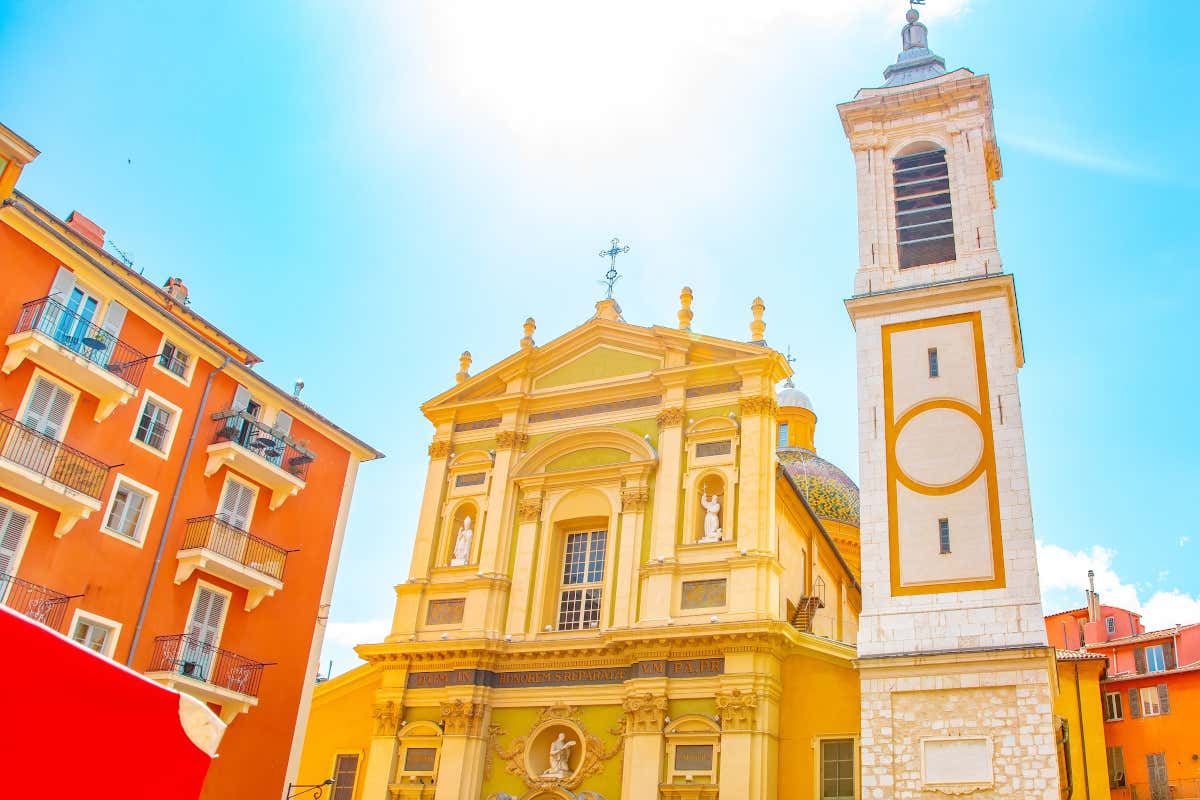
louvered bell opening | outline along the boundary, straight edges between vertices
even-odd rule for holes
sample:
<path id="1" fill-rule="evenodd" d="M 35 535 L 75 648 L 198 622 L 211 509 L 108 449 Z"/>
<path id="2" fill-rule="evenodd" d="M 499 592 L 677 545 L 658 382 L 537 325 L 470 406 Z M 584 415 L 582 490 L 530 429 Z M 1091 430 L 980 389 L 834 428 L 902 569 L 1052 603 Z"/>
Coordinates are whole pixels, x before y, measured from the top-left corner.
<path id="1" fill-rule="evenodd" d="M 940 149 L 901 157 L 894 159 L 894 187 L 900 263 L 900 268 L 906 268 L 949 261 L 956 257 L 948 172 L 944 149 Z"/>

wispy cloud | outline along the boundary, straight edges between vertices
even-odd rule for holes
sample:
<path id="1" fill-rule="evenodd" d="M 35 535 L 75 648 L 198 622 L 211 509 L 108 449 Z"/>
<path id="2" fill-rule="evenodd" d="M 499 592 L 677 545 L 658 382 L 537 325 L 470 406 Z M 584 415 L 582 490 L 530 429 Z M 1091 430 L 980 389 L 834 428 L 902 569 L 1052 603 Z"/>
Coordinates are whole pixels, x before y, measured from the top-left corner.
<path id="1" fill-rule="evenodd" d="M 1094 172 L 1144 181 L 1159 182 L 1174 182 L 1179 178 L 1168 175 L 1153 164 L 1139 158 L 1118 155 L 1072 141 L 1066 135 L 1041 135 L 1035 136 L 1009 133 L 1001 136 L 1001 144 L 1011 146 L 1043 158 Z"/>
<path id="2" fill-rule="evenodd" d="M 1178 543 L 1181 548 L 1187 545 L 1190 541 L 1190 536 L 1184 535 L 1179 537 Z"/>
<path id="3" fill-rule="evenodd" d="M 1103 603 L 1131 610 L 1142 614 L 1143 623 L 1149 631 L 1200 621 L 1200 596 L 1192 595 L 1175 588 L 1168 591 L 1154 591 L 1144 603 L 1140 598 L 1138 587 L 1122 579 L 1115 569 L 1116 551 L 1096 545 L 1089 550 L 1074 551 L 1038 540 L 1037 546 L 1041 587 L 1046 613 L 1082 606 L 1088 582 L 1087 573 L 1090 568 L 1095 572 L 1096 589 Z M 1160 580 L 1166 577 L 1165 571 L 1158 576 Z"/>
<path id="4" fill-rule="evenodd" d="M 387 636 L 389 629 L 389 621 L 385 619 L 375 619 L 366 621 L 348 622 L 330 621 L 327 626 L 325 640 L 346 647 L 352 647 L 359 644 L 381 642 Z"/>

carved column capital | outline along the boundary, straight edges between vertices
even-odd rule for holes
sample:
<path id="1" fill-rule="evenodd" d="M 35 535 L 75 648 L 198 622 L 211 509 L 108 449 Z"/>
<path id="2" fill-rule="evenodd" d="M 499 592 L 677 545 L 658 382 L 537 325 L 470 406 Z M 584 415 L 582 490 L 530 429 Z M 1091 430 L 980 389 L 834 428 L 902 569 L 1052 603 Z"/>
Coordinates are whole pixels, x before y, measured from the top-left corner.
<path id="1" fill-rule="evenodd" d="M 659 427 L 668 427 L 682 425 L 684 418 L 684 413 L 682 408 L 674 407 L 664 409 L 656 416 L 656 421 Z"/>
<path id="2" fill-rule="evenodd" d="M 660 695 L 656 695 L 650 692 L 628 695 L 622 704 L 626 715 L 626 730 L 630 733 L 662 733 L 668 705 L 667 697 Z"/>
<path id="3" fill-rule="evenodd" d="M 442 440 L 435 440 L 428 446 L 428 454 L 431 458 L 436 459 L 446 458 L 449 454 L 451 450 L 451 442 Z"/>
<path id="4" fill-rule="evenodd" d="M 395 736 L 402 709 L 398 703 L 390 700 L 374 704 L 372 711 L 372 717 L 375 722 L 375 736 Z"/>
<path id="5" fill-rule="evenodd" d="M 442 702 L 441 709 L 444 735 L 477 736 L 481 734 L 485 708 L 482 703 L 465 702 L 459 698 L 451 702 Z"/>
<path id="6" fill-rule="evenodd" d="M 528 496 L 521 499 L 517 505 L 517 514 L 519 522 L 535 522 L 540 518 L 542 510 L 542 498 L 539 496 Z"/>
<path id="7" fill-rule="evenodd" d="M 621 503 L 623 512 L 636 512 L 644 510 L 649 500 L 649 493 L 647 487 L 626 487 L 621 490 Z"/>
<path id="8" fill-rule="evenodd" d="M 727 692 L 719 692 L 716 696 L 716 704 L 721 720 L 722 728 L 727 731 L 746 730 L 752 730 L 755 724 L 758 702 L 758 695 L 752 692 L 744 692 L 739 689 L 734 689 Z"/>
<path id="9" fill-rule="evenodd" d="M 513 448 L 523 450 L 529 442 L 529 436 L 527 433 L 514 431 L 500 431 L 496 436 L 496 444 L 498 448 Z"/>
<path id="10" fill-rule="evenodd" d="M 777 414 L 778 410 L 778 404 L 773 398 L 767 397 L 746 397 L 739 400 L 739 407 L 743 415 L 751 415 L 764 414 L 773 416 Z"/>

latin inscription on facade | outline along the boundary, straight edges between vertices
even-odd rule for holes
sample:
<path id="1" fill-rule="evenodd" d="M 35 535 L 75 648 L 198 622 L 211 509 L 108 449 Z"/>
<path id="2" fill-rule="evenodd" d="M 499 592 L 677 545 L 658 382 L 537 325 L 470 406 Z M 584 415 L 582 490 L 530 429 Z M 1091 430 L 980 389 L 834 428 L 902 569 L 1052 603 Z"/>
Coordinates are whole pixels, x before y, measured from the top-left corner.
<path id="1" fill-rule="evenodd" d="M 431 625 L 457 624 L 463 620 L 465 605 L 465 598 L 431 600 L 428 606 L 426 624 Z"/>
<path id="2" fill-rule="evenodd" d="M 408 748 L 405 755 L 404 772 L 433 772 L 435 768 L 436 748 Z"/>
<path id="3" fill-rule="evenodd" d="M 555 686 L 616 684 L 636 678 L 653 677 L 687 678 L 716 676 L 724 673 L 724 658 L 640 661 L 631 665 L 574 669 L 531 670 L 518 672 L 498 672 L 476 669 L 464 669 L 436 672 L 409 673 L 406 684 L 408 689 L 437 688 L 459 685 L 475 685 L 501 689 Z"/>
<path id="4" fill-rule="evenodd" d="M 678 772 L 708 772 L 713 770 L 713 745 L 678 745 L 675 749 L 674 769 Z"/>
<path id="5" fill-rule="evenodd" d="M 682 583 L 680 608 L 685 609 L 692 609 L 720 607 L 726 605 L 726 579 L 712 579 L 697 581 L 686 581 Z"/>

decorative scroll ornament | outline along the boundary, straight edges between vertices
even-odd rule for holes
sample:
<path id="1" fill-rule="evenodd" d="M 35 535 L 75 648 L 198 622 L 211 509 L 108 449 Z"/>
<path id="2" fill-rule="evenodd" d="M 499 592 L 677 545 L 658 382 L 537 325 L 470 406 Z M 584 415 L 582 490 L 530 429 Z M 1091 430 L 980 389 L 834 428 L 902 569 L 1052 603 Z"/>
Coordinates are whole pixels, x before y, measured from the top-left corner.
<path id="1" fill-rule="evenodd" d="M 649 499 L 648 489 L 645 487 L 629 487 L 621 489 L 621 495 L 622 511 L 627 512 L 643 511 Z"/>
<path id="2" fill-rule="evenodd" d="M 524 449 L 529 440 L 529 435 L 523 432 L 509 431 L 499 431 L 496 436 L 496 444 L 498 448 L 509 448 Z"/>
<path id="3" fill-rule="evenodd" d="M 443 702 L 441 705 L 444 735 L 476 736 L 480 734 L 485 711 L 483 704 L 463 701 L 459 698 L 451 702 Z"/>
<path id="4" fill-rule="evenodd" d="M 504 763 L 506 772 L 518 777 L 530 788 L 557 788 L 574 792 L 585 780 L 601 771 L 605 763 L 618 755 L 623 749 L 623 730 L 608 731 L 616 738 L 616 745 L 607 749 L 602 741 L 588 731 L 577 708 L 560 702 L 543 710 L 527 735 L 516 738 L 506 747 L 500 741 L 508 734 L 500 725 L 490 725 L 488 731 L 488 752 L 485 758 L 484 775 L 490 777 L 494 756 Z M 561 777 L 548 777 L 541 774 L 533 774 L 529 768 L 529 752 L 538 742 L 539 734 L 556 727 L 569 730 L 582 747 L 579 763 L 572 773 Z"/>
<path id="5" fill-rule="evenodd" d="M 721 692 L 716 695 L 716 705 L 720 716 L 723 729 L 728 730 L 748 730 L 754 727 L 758 703 L 757 694 L 744 692 L 739 689 L 734 689 L 729 692 Z"/>
<path id="6" fill-rule="evenodd" d="M 435 459 L 446 458 L 449 454 L 451 450 L 451 443 L 448 441 L 433 441 L 428 448 L 428 455 Z"/>
<path id="7" fill-rule="evenodd" d="M 629 733 L 660 733 L 663 727 L 668 704 L 666 697 L 647 692 L 646 693 L 630 695 L 624 700 L 623 707 L 626 713 L 627 729 Z"/>
<path id="8" fill-rule="evenodd" d="M 518 502 L 517 511 L 518 518 L 522 522 L 534 522 L 538 520 L 542 511 L 542 501 L 540 497 L 522 499 Z"/>
<path id="9" fill-rule="evenodd" d="M 659 427 L 668 427 L 682 425 L 684 418 L 684 413 L 682 408 L 665 408 L 657 415 L 656 420 Z"/>
<path id="10" fill-rule="evenodd" d="M 778 411 L 778 404 L 774 399 L 767 397 L 747 397 L 739 400 L 739 407 L 743 415 L 751 415 L 762 414 L 775 415 Z"/>
<path id="11" fill-rule="evenodd" d="M 375 721 L 375 736 L 390 736 L 395 734 L 401 706 L 393 701 L 386 701 L 381 703 L 376 703 L 373 708 L 372 716 Z"/>

